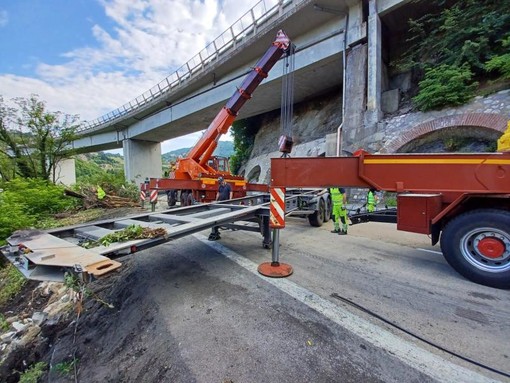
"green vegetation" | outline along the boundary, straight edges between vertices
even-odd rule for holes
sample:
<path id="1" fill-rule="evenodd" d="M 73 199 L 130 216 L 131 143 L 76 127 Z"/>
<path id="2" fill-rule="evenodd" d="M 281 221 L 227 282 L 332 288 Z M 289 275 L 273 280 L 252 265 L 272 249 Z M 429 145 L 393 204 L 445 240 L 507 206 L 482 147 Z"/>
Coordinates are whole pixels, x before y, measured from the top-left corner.
<path id="1" fill-rule="evenodd" d="M 233 145 L 232 141 L 222 141 L 220 140 L 213 154 L 216 156 L 229 157 L 233 154 Z M 163 164 L 166 164 L 172 161 L 174 161 L 180 156 L 185 156 L 189 152 L 191 148 L 180 148 L 182 149 L 177 149 L 163 154 L 162 157 Z"/>
<path id="2" fill-rule="evenodd" d="M 24 276 L 20 273 L 18 269 L 8 262 L 4 268 L 0 267 L 0 305 L 4 304 L 19 293 L 27 281 Z"/>
<path id="3" fill-rule="evenodd" d="M 79 203 L 75 198 L 64 197 L 64 187 L 52 184 L 51 182 L 39 179 L 29 179 L 17 178 L 7 182 L 0 182 L 0 188 L 4 189 L 0 194 L 0 200 L 2 207 L 0 211 L 0 243 L 8 237 L 13 231 L 24 228 L 32 227 L 48 218 L 53 214 L 64 211 L 75 209 Z"/>
<path id="4" fill-rule="evenodd" d="M 92 185 L 100 186 L 107 194 L 113 194 L 121 197 L 130 198 L 137 202 L 139 194 L 139 186 L 126 180 L 123 170 L 109 170 L 107 171 L 99 172 L 93 175 L 79 179 L 77 177 L 77 183 L 73 188 L 78 191 L 82 188 L 86 188 Z"/>
<path id="5" fill-rule="evenodd" d="M 37 363 L 33 365 L 29 368 L 20 374 L 20 376 L 19 383 L 37 383 L 39 379 L 39 378 L 43 376 L 48 365 L 44 362 L 37 362 Z"/>
<path id="6" fill-rule="evenodd" d="M 116 154 L 99 152 L 99 153 L 82 154 L 76 157 L 75 161 L 77 182 L 82 183 L 93 183 L 94 179 L 102 176 L 105 172 L 112 173 L 123 173 L 124 162 L 123 158 L 120 154 Z"/>
<path id="7" fill-rule="evenodd" d="M 501 73 L 505 79 L 510 79 L 510 53 L 504 53 L 506 54 L 497 55 L 493 56 L 486 64 L 486 68 L 489 72 L 494 71 Z M 505 39 L 502 39 L 502 46 L 505 48 L 510 49 L 510 36 Z"/>
<path id="8" fill-rule="evenodd" d="M 231 156 L 230 161 L 231 170 L 233 174 L 237 174 L 241 166 L 249 157 L 252 150 L 256 134 L 260 127 L 260 117 L 257 116 L 249 119 L 235 121 L 231 128 L 231 132 L 234 139 L 234 154 Z"/>
<path id="9" fill-rule="evenodd" d="M 7 322 L 5 317 L 0 312 L 0 332 L 5 332 L 9 330 L 10 326 L 8 322 Z M 1 271 L 0 269 L 0 273 L 1 275 Z"/>
<path id="10" fill-rule="evenodd" d="M 395 207 L 397 206 L 397 202 L 396 193 L 389 192 L 385 192 L 383 195 L 383 201 L 385 206 L 390 207 Z"/>
<path id="11" fill-rule="evenodd" d="M 77 364 L 78 364 L 78 360 L 76 359 L 71 359 L 73 360 L 64 361 L 57 364 L 51 369 L 53 369 L 59 373 L 60 375 L 65 376 L 69 375 L 74 372 L 74 370 Z"/>
<path id="12" fill-rule="evenodd" d="M 474 94 L 479 79 L 488 77 L 508 79 L 510 75 L 510 56 L 507 49 L 510 44 L 510 0 L 460 0 L 454 1 L 434 0 L 429 3 L 435 11 L 424 15 L 418 19 L 409 21 L 409 34 L 407 38 L 409 48 L 397 65 L 403 70 L 413 69 L 422 79 L 419 83 L 419 93 L 414 99 L 418 108 L 423 111 L 449 106 L 459 105 L 469 100 Z"/>
<path id="13" fill-rule="evenodd" d="M 108 246 L 116 242 L 123 242 L 131 240 L 153 238 L 167 235 L 165 229 L 159 228 L 153 229 L 149 228 L 145 228 L 139 225 L 131 225 L 123 229 L 107 235 L 101 238 L 97 241 L 92 241 L 86 242 L 82 244 L 83 247 L 88 248 L 95 247 L 100 245 L 104 246 Z"/>
<path id="14" fill-rule="evenodd" d="M 420 91 L 418 95 L 412 99 L 419 110 L 430 110 L 440 108 L 447 105 L 452 106 L 462 105 L 474 97 L 478 82 L 472 82 L 472 74 L 467 65 L 460 67 L 444 64 L 434 67 L 427 67 L 425 73 L 425 78 L 419 83 Z"/>
<path id="15" fill-rule="evenodd" d="M 0 96 L 0 175 L 3 180 L 10 180 L 15 177 L 34 178 L 56 181 L 56 167 L 64 159 L 69 158 L 73 152 L 67 148 L 76 137 L 77 122 L 78 118 L 58 112 L 47 112 L 45 103 L 39 100 L 37 95 L 32 95 L 29 99 L 19 98 L 12 99 L 17 108 L 8 107 L 4 102 L 3 97 Z"/>

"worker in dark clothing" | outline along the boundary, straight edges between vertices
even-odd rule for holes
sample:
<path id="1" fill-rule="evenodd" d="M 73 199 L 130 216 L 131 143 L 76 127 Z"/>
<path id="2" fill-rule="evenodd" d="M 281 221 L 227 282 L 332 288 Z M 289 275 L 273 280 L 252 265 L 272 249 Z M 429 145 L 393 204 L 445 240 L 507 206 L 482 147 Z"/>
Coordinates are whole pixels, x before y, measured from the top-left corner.
<path id="1" fill-rule="evenodd" d="M 233 193 L 230 185 L 225 181 L 223 177 L 219 177 L 218 180 L 219 186 L 218 191 L 216 197 L 216 201 L 221 201 L 228 200 L 233 198 Z"/>
<path id="2" fill-rule="evenodd" d="M 233 193 L 230 185 L 225 181 L 223 177 L 219 177 L 218 180 L 219 186 L 218 191 L 216 197 L 216 201 L 221 201 L 228 200 L 233 198 Z M 221 239 L 218 226 L 214 226 L 208 238 L 208 240 L 214 241 L 215 240 Z"/>
<path id="3" fill-rule="evenodd" d="M 329 189 L 332 201 L 332 214 L 334 225 L 334 230 L 331 232 L 343 235 L 347 234 L 348 222 L 346 202 L 347 203 L 345 188 L 331 188 Z M 340 221 L 342 224 L 342 228 L 340 228 Z"/>

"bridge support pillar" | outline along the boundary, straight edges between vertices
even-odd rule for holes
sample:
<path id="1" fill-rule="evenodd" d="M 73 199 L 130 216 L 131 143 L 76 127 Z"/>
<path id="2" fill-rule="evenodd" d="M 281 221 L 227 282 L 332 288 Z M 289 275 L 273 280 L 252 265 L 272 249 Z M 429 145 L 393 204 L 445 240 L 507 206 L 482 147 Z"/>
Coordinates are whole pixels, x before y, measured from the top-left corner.
<path id="1" fill-rule="evenodd" d="M 126 180 L 133 181 L 138 185 L 144 181 L 146 177 L 153 178 L 162 178 L 162 169 L 161 144 L 157 142 L 152 142 L 128 139 L 123 141 L 124 168 Z"/>
<path id="2" fill-rule="evenodd" d="M 367 109 L 365 117 L 365 123 L 366 127 L 371 127 L 381 120 L 382 116 L 381 105 L 382 79 L 382 46 L 381 21 L 377 12 L 376 4 L 376 0 L 369 0 L 369 6 L 368 29 L 368 68 L 367 99 Z"/>

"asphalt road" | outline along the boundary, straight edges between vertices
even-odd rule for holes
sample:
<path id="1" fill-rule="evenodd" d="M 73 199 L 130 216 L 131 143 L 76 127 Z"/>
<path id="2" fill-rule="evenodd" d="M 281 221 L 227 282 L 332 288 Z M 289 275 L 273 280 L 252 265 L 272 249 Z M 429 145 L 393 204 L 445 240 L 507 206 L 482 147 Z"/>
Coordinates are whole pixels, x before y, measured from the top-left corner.
<path id="1" fill-rule="evenodd" d="M 257 272 L 257 265 L 271 260 L 271 250 L 262 249 L 262 236 L 252 232 L 224 230 L 220 241 L 210 243 L 205 232 L 142 251 L 136 261 L 147 273 L 147 293 L 158 305 L 165 329 L 178 349 L 180 362 L 186 369 L 191 381 L 210 382 L 510 382 L 510 378 L 494 371 L 510 374 L 510 292 L 474 284 L 458 275 L 444 260 L 438 247 L 431 247 L 426 236 L 395 231 L 395 225 L 371 223 L 352 226 L 348 236 L 332 235 L 330 222 L 319 228 L 311 228 L 305 219 L 291 218 L 280 234 L 280 261 L 291 265 L 295 272 L 288 278 L 275 279 L 264 277 Z"/>

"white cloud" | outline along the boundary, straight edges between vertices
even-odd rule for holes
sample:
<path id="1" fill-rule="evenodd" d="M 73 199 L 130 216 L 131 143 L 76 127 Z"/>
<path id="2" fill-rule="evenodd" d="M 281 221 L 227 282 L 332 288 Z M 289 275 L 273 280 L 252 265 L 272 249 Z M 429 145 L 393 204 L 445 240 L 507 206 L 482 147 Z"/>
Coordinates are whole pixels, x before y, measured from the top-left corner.
<path id="1" fill-rule="evenodd" d="M 39 95 L 40 99 L 46 101 L 49 110 L 79 115 L 82 120 L 93 120 L 113 110 L 134 99 L 168 76 L 203 49 L 257 2 L 247 0 L 100 0 L 106 14 L 115 24 L 114 32 L 108 32 L 105 26 L 96 24 L 92 26 L 92 34 L 99 44 L 99 48 L 82 46 L 61 54 L 67 61 L 60 65 L 50 65 L 43 62 L 38 64 L 35 78 L 8 74 L 0 75 L 0 86 L 5 100 L 16 97 L 27 97 L 33 93 Z M 7 13 L 0 11 L 0 26 L 7 21 Z M 182 142 L 189 142 L 191 147 L 197 140 L 192 137 Z M 163 147 L 173 147 L 172 143 Z"/>

